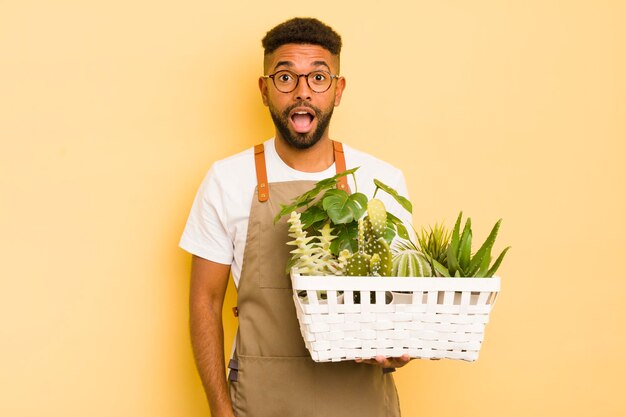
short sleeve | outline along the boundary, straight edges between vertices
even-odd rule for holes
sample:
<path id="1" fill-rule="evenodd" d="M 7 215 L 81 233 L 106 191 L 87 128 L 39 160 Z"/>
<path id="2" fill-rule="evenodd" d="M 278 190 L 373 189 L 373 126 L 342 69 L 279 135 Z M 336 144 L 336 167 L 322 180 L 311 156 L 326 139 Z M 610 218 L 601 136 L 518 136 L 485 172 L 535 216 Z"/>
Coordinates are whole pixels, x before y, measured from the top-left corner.
<path id="1" fill-rule="evenodd" d="M 230 265 L 234 257 L 233 241 L 228 232 L 228 224 L 227 213 L 224 209 L 225 187 L 221 185 L 214 165 L 206 175 L 196 195 L 183 233 L 179 244 L 181 248 L 192 254 L 214 262 Z"/>

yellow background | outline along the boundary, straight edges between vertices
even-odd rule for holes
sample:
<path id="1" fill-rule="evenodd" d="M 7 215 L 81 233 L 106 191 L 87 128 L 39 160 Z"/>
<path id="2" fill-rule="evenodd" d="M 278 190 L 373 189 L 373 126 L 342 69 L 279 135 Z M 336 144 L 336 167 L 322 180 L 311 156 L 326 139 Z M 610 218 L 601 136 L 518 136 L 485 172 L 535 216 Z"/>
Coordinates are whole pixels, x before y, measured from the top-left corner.
<path id="1" fill-rule="evenodd" d="M 298 2 L 136 1 L 3 0 L 0 9 L 0 416 L 207 416 L 209 411 L 192 360 L 187 325 L 189 255 L 176 247 L 196 190 L 211 162 L 244 149 L 272 135 L 272 125 L 255 86 L 262 69 L 261 36 L 274 25 L 292 16 L 311 15 L 326 21 L 343 35 L 342 73 L 349 83 L 333 121 L 331 136 L 394 163 L 406 173 L 417 226 L 445 220 L 450 226 L 459 210 L 473 218 L 476 239 L 481 241 L 498 218 L 504 218 L 496 249 L 513 245 L 499 272 L 504 281 L 478 363 L 416 361 L 396 373 L 404 416 L 625 416 L 626 332 L 625 218 L 626 60 L 626 3 L 619 1 L 422 1 Z M 234 319 L 227 318 L 227 340 L 234 334 Z"/>

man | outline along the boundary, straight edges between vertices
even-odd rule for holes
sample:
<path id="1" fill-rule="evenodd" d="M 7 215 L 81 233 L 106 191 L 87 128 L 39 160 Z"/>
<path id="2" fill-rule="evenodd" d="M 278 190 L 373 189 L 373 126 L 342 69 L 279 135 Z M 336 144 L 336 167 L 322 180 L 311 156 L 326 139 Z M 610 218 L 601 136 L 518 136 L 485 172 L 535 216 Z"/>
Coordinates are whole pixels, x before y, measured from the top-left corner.
<path id="1" fill-rule="evenodd" d="M 344 183 L 343 187 L 357 190 L 371 197 L 374 189 L 373 178 L 377 178 L 406 195 L 404 176 L 398 169 L 373 157 L 329 139 L 329 125 L 334 107 L 340 104 L 346 81 L 339 75 L 341 39 L 332 29 L 316 19 L 296 18 L 283 23 L 268 32 L 264 39 L 264 75 L 258 80 L 261 96 L 275 124 L 275 137 L 254 148 L 217 162 L 211 167 L 198 192 L 180 244 L 193 255 L 191 278 L 190 315 L 192 342 L 197 365 L 209 402 L 212 416 L 293 417 L 399 416 L 399 408 L 396 390 L 389 370 L 408 363 L 409 357 L 330 363 L 316 363 L 311 360 L 302 340 L 291 295 L 290 281 L 284 270 L 289 254 L 287 228 L 284 221 L 274 226 L 273 219 L 281 206 L 309 189 L 315 181 L 330 177 L 349 168 L 360 166 L 356 174 L 359 183 Z M 238 294 L 239 327 L 227 383 L 225 375 L 222 311 L 225 291 L 231 267 Z M 381 196 L 389 211 L 402 216 L 404 211 L 391 199 Z"/>

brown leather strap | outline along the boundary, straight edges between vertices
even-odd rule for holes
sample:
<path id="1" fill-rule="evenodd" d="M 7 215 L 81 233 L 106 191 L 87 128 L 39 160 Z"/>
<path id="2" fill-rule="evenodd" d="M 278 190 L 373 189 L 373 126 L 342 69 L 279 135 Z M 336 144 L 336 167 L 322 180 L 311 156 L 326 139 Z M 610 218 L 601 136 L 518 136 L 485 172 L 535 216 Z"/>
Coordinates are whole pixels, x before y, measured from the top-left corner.
<path id="1" fill-rule="evenodd" d="M 336 173 L 338 174 L 343 172 L 346 170 L 345 155 L 344 157 L 343 147 L 341 142 L 333 141 L 334 158 L 336 167 Z M 351 193 L 347 180 L 347 176 L 342 176 L 338 181 L 337 188 L 345 191 Z"/>
<path id="2" fill-rule="evenodd" d="M 269 189 L 267 179 L 267 175 L 265 159 L 264 154 L 264 144 L 259 144 L 254 147 L 255 159 L 255 163 L 257 178 L 258 200 L 263 203 L 269 199 Z"/>
<path id="3" fill-rule="evenodd" d="M 266 202 L 269 198 L 269 191 L 264 153 L 264 144 L 259 144 L 254 146 L 256 172 L 257 178 L 258 200 L 261 202 Z M 337 174 L 344 172 L 346 169 L 345 155 L 344 154 L 342 143 L 333 140 L 333 146 L 334 158 Z M 351 193 L 346 176 L 342 176 L 338 181 L 337 188 L 345 191 Z"/>

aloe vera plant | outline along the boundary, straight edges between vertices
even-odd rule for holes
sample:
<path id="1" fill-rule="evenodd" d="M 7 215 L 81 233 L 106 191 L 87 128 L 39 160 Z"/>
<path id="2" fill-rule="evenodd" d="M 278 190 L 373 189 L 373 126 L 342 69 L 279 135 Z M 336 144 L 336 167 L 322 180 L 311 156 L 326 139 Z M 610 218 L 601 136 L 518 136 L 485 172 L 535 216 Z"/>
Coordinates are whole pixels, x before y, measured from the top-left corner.
<path id="1" fill-rule="evenodd" d="M 471 249 L 472 241 L 471 218 L 467 219 L 461 233 L 462 211 L 458 217 L 451 235 L 449 244 L 446 253 L 446 267 L 430 256 L 429 260 L 438 274 L 442 276 L 459 277 L 492 277 L 499 267 L 510 246 L 505 248 L 497 258 L 493 264 L 491 264 L 491 252 L 501 223 L 501 219 L 497 221 L 487 238 L 478 250 L 472 256 Z"/>

